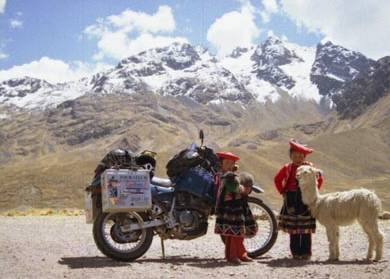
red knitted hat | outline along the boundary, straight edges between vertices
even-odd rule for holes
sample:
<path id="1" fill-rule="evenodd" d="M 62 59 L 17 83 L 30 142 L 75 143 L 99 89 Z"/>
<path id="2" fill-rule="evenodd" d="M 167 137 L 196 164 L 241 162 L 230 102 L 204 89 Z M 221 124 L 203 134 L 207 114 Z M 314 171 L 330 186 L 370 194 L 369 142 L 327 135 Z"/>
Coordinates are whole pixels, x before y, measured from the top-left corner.
<path id="1" fill-rule="evenodd" d="M 298 143 L 295 139 L 291 139 L 289 142 L 290 146 L 291 149 L 298 152 L 303 153 L 305 155 L 307 155 L 313 152 L 314 150 L 305 146 L 305 145 Z"/>
<path id="2" fill-rule="evenodd" d="M 217 156 L 221 159 L 225 159 L 235 161 L 237 161 L 241 159 L 236 155 L 230 152 L 217 152 Z"/>

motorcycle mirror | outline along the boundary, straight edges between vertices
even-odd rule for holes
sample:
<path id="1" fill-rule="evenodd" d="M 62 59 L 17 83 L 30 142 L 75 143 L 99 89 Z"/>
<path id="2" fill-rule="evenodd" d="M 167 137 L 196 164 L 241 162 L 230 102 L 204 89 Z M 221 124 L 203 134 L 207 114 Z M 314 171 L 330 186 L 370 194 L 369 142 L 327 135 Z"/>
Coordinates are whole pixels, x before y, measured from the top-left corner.
<path id="1" fill-rule="evenodd" d="M 201 146 L 203 146 L 204 140 L 204 133 L 202 129 L 199 131 L 199 137 L 201 141 Z"/>

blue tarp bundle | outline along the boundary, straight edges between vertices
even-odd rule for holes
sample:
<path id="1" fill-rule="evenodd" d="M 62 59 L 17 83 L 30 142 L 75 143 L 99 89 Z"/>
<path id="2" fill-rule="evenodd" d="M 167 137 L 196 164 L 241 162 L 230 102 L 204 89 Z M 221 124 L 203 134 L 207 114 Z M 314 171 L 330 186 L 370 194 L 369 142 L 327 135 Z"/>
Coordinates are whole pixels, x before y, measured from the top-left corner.
<path id="1" fill-rule="evenodd" d="M 203 168 L 199 167 L 195 167 L 188 170 L 178 177 L 174 179 L 175 187 L 176 191 L 181 191 L 188 192 L 200 198 L 204 198 L 211 203 L 215 203 L 215 192 L 214 179 L 212 174 Z"/>

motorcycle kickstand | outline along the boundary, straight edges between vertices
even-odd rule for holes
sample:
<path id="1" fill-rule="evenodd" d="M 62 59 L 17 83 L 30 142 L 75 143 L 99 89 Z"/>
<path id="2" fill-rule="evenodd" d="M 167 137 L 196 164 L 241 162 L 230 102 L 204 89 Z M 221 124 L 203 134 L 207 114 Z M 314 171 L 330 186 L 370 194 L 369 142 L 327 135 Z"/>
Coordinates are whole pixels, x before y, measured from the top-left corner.
<path id="1" fill-rule="evenodd" d="M 163 237 L 160 237 L 161 243 L 162 255 L 162 259 L 165 260 L 166 259 L 165 254 L 165 250 L 164 241 Z"/>

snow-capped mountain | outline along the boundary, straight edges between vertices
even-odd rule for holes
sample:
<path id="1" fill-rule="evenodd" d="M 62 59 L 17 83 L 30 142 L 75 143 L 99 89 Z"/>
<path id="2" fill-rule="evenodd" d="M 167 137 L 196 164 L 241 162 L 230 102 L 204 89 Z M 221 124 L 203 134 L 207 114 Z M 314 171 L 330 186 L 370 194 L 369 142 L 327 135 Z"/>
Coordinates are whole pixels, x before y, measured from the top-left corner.
<path id="1" fill-rule="evenodd" d="M 22 78 L 16 78 L 4 81 L 0 83 L 0 104 L 7 105 L 13 105 L 18 107 L 27 109 L 44 108 L 59 104 L 67 100 L 74 99 L 83 95 L 86 93 L 87 89 L 86 79 L 82 79 L 76 82 L 61 83 L 57 84 L 52 84 L 43 80 L 29 77 Z"/>
<path id="2" fill-rule="evenodd" d="M 219 104 L 226 101 L 244 104 L 254 101 L 263 102 L 276 102 L 284 92 L 294 97 L 318 101 L 340 89 L 342 84 L 355 78 L 358 73 L 370 71 L 374 62 L 361 54 L 330 43 L 320 44 L 316 47 L 305 47 L 271 36 L 260 45 L 236 49 L 227 57 L 218 57 L 213 55 L 206 49 L 185 43 L 174 43 L 166 47 L 150 49 L 124 59 L 113 69 L 93 75 L 76 82 L 53 84 L 29 77 L 4 81 L 0 85 L 0 104 L 9 105 L 30 109 L 55 106 L 67 100 L 71 100 L 86 94 L 103 94 L 152 92 L 164 96 L 184 96 L 203 104 Z"/>
<path id="3" fill-rule="evenodd" d="M 284 45 L 282 41 L 274 37 L 270 37 L 266 42 L 261 45 L 257 46 L 256 51 L 252 54 L 251 58 L 254 62 L 254 68 L 252 72 L 255 73 L 257 78 L 265 80 L 282 88 L 289 89 L 293 88 L 295 85 L 295 80 L 290 76 L 285 73 L 279 66 L 289 64 L 295 62 L 304 62 L 302 58 L 298 57 L 294 50 L 288 49 L 286 45 Z"/>
<path id="4" fill-rule="evenodd" d="M 35 94 L 34 96 L 48 92 L 52 91 L 55 87 L 55 86 L 43 80 L 26 77 L 22 78 L 17 78 L 4 81 L 0 84 L 0 103 L 6 103 L 10 100 L 15 101 L 15 100 L 23 102 L 25 105 L 28 101 L 29 97 Z"/>
<path id="5" fill-rule="evenodd" d="M 151 49 L 125 59 L 120 62 L 116 68 L 96 77 L 93 78 L 92 82 L 94 91 L 107 93 L 115 91 L 128 92 L 136 92 L 149 91 L 157 93 L 161 95 L 182 96 L 186 96 L 191 98 L 200 103 L 217 102 L 223 100 L 236 101 L 247 103 L 252 97 L 246 89 L 235 77 L 232 73 L 217 63 L 214 58 L 205 50 L 200 48 L 196 49 L 189 44 L 181 43 L 175 43 L 165 48 L 161 48 Z"/>
<path id="6" fill-rule="evenodd" d="M 268 100 L 275 101 L 280 97 L 280 90 L 287 92 L 292 96 L 307 99 L 320 100 L 317 87 L 309 80 L 312 65 L 315 58 L 315 48 L 303 47 L 278 38 L 271 35 L 267 40 L 260 45 L 244 49 L 237 49 L 233 51 L 232 55 L 222 59 L 220 63 L 236 75 L 242 82 L 248 90 L 260 102 L 264 102 Z"/>
<path id="7" fill-rule="evenodd" d="M 361 73 L 353 80 L 344 84 L 341 92 L 332 95 L 332 99 L 336 106 L 337 111 L 342 118 L 355 118 L 365 112 L 368 106 L 372 105 L 380 99 L 390 94 L 390 56 L 386 56 L 378 60 L 370 71 L 366 73 Z M 385 112 L 383 115 L 388 118 L 389 113 Z"/>
<path id="8" fill-rule="evenodd" d="M 341 46 L 335 45 L 328 41 L 323 44 L 318 44 L 316 52 L 316 57 L 312 69 L 310 77 L 311 81 L 317 85 L 320 94 L 324 96 L 330 96 L 340 90 L 344 83 L 355 79 L 359 73 L 364 74 L 368 73 L 373 70 L 376 62 L 366 57 L 361 53 L 349 50 Z"/>

